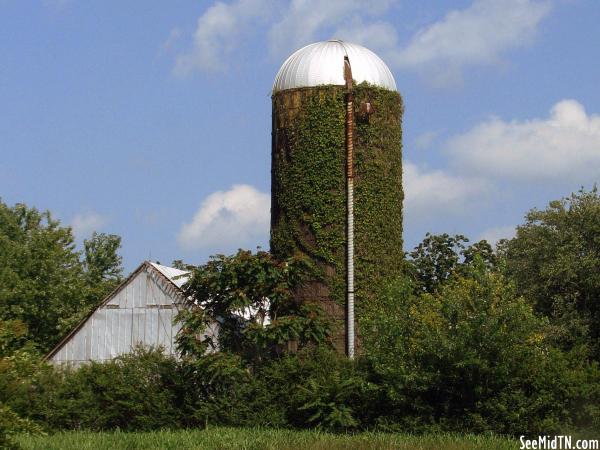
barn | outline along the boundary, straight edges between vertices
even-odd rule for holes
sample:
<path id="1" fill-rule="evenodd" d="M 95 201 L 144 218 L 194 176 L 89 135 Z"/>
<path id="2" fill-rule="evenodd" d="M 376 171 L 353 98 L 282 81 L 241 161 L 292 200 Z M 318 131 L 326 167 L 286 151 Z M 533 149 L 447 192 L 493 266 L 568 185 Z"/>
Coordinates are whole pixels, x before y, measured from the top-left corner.
<path id="1" fill-rule="evenodd" d="M 67 364 L 77 366 L 90 361 L 105 361 L 130 352 L 137 346 L 156 347 L 161 346 L 167 354 L 176 355 L 175 337 L 181 325 L 174 323 L 174 319 L 181 307 L 184 296 L 181 288 L 189 277 L 189 272 L 151 262 L 145 261 L 111 293 L 107 296 L 91 314 L 82 321 L 46 356 L 46 360 L 53 364 Z M 214 333 L 210 329 L 206 333 Z"/>

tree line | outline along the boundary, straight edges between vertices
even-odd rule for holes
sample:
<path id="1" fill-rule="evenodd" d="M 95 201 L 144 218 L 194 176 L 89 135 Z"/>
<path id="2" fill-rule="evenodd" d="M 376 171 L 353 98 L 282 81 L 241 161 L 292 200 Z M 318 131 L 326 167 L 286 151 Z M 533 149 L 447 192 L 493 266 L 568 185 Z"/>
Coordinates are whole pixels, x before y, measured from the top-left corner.
<path id="1" fill-rule="evenodd" d="M 552 202 L 543 210 L 532 209 L 511 239 L 501 241 L 494 247 L 485 241 L 473 242 L 461 235 L 428 235 L 411 251 L 403 255 L 404 276 L 387 281 L 376 299 L 359 308 L 360 355 L 352 362 L 333 351 L 329 338 L 332 325 L 317 304 L 295 304 L 292 293 L 317 270 L 300 256 L 281 262 L 265 251 L 217 255 L 201 266 L 188 266 L 193 276 L 185 287 L 189 304 L 178 317 L 183 326 L 177 340 L 181 359 L 168 358 L 155 349 L 142 349 L 107 363 L 93 363 L 76 370 L 50 367 L 39 359 L 122 279 L 119 236 L 95 233 L 78 252 L 71 231 L 49 215 L 23 205 L 9 206 L 0 202 L 0 406 L 3 411 L 0 430 L 133 429 L 206 426 L 210 424 L 315 428 L 343 431 L 365 429 L 418 432 L 427 431 L 493 432 L 512 435 L 600 429 L 600 197 L 595 187 Z M 199 339 L 205 326 L 216 319 L 222 328 L 217 337 Z"/>

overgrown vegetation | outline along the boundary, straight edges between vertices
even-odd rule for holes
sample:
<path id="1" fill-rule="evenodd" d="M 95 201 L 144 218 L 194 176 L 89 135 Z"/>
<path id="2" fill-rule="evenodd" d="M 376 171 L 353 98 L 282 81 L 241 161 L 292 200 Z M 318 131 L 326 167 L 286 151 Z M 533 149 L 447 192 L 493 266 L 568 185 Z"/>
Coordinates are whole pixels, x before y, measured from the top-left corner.
<path id="1" fill-rule="evenodd" d="M 463 430 L 471 432 L 493 432 L 507 434 L 530 434 L 553 432 L 577 426 L 590 429 L 600 424 L 599 391 L 600 373 L 596 364 L 589 364 L 586 350 L 563 352 L 551 344 L 547 319 L 535 315 L 532 307 L 516 294 L 513 285 L 501 274 L 488 271 L 480 258 L 469 271 L 451 279 L 434 293 L 416 294 L 414 285 L 409 281 L 400 281 L 392 285 L 385 296 L 383 312 L 373 318 L 366 334 L 367 362 L 370 380 L 381 389 L 374 411 L 386 411 L 373 419 L 375 423 L 394 430 Z"/>
<path id="2" fill-rule="evenodd" d="M 361 352 L 353 362 L 333 350 L 327 322 L 317 307 L 295 302 L 294 291 L 315 273 L 302 258 L 279 260 L 269 253 L 241 251 L 231 256 L 217 256 L 195 269 L 187 286 L 188 308 L 180 317 L 184 324 L 178 341 L 183 357 L 175 360 L 156 349 L 142 349 L 107 363 L 92 363 L 78 369 L 54 368 L 40 361 L 35 342 L 26 322 L 14 317 L 0 319 L 0 407 L 4 416 L 0 424 L 0 439 L 13 446 L 15 431 L 105 430 L 146 430 L 224 426 L 308 429 L 338 432 L 373 430 L 406 433 L 459 432 L 539 435 L 587 430 L 594 435 L 600 428 L 600 372 L 597 353 L 597 270 L 600 265 L 600 197 L 596 190 L 582 191 L 561 202 L 552 202 L 545 211 L 531 211 L 516 237 L 494 249 L 484 241 L 470 244 L 465 236 L 429 235 L 405 258 L 398 256 L 407 269 L 402 275 L 385 284 L 363 315 Z M 207 323 L 219 321 L 222 331 L 214 341 L 201 338 Z M 22 438 L 21 443 L 32 446 L 51 441 Z M 18 244 L 3 244 L 18 254 Z"/>
<path id="3" fill-rule="evenodd" d="M 303 304 L 294 300 L 292 292 L 308 278 L 313 271 L 311 264 L 305 259 L 295 258 L 279 261 L 267 252 L 259 251 L 255 254 L 241 250 L 235 255 L 227 257 L 222 255 L 215 256 L 206 264 L 194 270 L 192 278 L 186 287 L 187 307 L 180 312 L 178 318 L 184 325 L 176 340 L 183 356 L 199 359 L 208 351 L 220 350 L 237 354 L 250 363 L 257 363 L 286 351 L 291 345 L 296 350 L 306 346 L 324 344 L 330 332 L 328 323 L 318 304 Z M 203 330 L 215 323 L 219 323 L 219 333 L 215 336 L 210 335 L 199 338 Z"/>
<path id="4" fill-rule="evenodd" d="M 272 181 L 273 217 L 271 232 L 271 249 L 275 257 L 282 259 L 302 255 L 318 262 L 322 285 L 311 288 L 297 296 L 306 298 L 331 299 L 338 305 L 327 305 L 331 317 L 339 316 L 344 304 L 345 268 L 346 155 L 345 146 L 345 111 L 344 88 L 339 85 L 283 91 L 275 95 L 273 101 L 273 115 L 277 123 L 274 138 Z M 368 309 L 369 301 L 375 298 L 377 290 L 388 280 L 402 274 L 402 165 L 401 125 L 403 106 L 399 93 L 362 83 L 354 88 L 357 121 L 355 131 L 355 242 L 357 293 L 357 309 Z M 361 102 L 370 102 L 375 112 L 369 117 L 361 118 L 358 112 Z"/>

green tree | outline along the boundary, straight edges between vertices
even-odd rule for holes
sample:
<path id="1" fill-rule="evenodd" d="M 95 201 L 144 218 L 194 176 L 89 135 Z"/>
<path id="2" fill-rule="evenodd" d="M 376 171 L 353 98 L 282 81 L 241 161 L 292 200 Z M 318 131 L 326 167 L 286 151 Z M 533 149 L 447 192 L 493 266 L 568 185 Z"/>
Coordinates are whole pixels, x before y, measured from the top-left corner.
<path id="1" fill-rule="evenodd" d="M 49 211 L 42 212 L 21 203 L 11 207 L 0 201 L 0 321 L 18 321 L 26 327 L 27 334 L 26 338 L 36 344 L 41 351 L 48 350 L 119 281 L 121 272 L 121 258 L 116 254 L 121 242 L 118 236 L 95 233 L 90 240 L 85 240 L 85 257 L 77 250 L 71 228 L 62 226 L 58 220 L 54 219 Z"/>
<path id="2" fill-rule="evenodd" d="M 554 325 L 556 338 L 565 349 L 587 342 L 591 346 L 593 357 L 600 362 L 600 197 L 595 186 L 591 191 L 580 190 L 569 197 L 550 202 L 545 210 L 532 209 L 526 216 L 526 222 L 517 228 L 517 236 L 505 244 L 506 268 L 508 276 L 515 280 L 518 293 L 531 301 L 537 311 L 549 317 Z"/>
<path id="3" fill-rule="evenodd" d="M 186 271 L 190 271 L 194 270 L 195 267 L 193 265 L 186 263 L 182 260 L 181 259 L 177 259 L 172 261 L 171 266 L 172 267 L 177 269 Z"/>
<path id="4" fill-rule="evenodd" d="M 84 287 L 83 278 L 83 270 L 70 228 L 61 227 L 59 221 L 52 218 L 50 212 L 40 212 L 36 209 L 20 204 L 10 207 L 0 201 L 0 317 L 4 320 L 19 320 L 26 325 L 31 339 L 43 350 L 50 348 L 60 335 L 59 320 L 72 314 L 81 307 L 81 292 Z"/>
<path id="5" fill-rule="evenodd" d="M 600 376 L 597 367 L 588 365 L 580 352 L 566 353 L 554 347 L 548 336 L 548 320 L 537 316 L 530 305 L 515 293 L 514 287 L 503 275 L 487 270 L 480 260 L 463 276 L 454 277 L 433 293 L 416 294 L 410 281 L 401 280 L 391 286 L 385 297 L 388 305 L 385 312 L 371 321 L 365 334 L 366 357 L 371 367 L 371 381 L 380 387 L 380 394 L 369 406 L 376 421 L 383 425 L 398 429 L 439 429 L 465 432 L 532 433 L 555 431 L 575 423 L 598 427 L 600 416 L 597 406 Z"/>
<path id="6" fill-rule="evenodd" d="M 94 232 L 91 238 L 84 240 L 84 266 L 86 273 L 91 285 L 105 284 L 108 287 L 112 287 L 121 280 L 123 271 L 122 264 L 122 257 L 117 253 L 121 246 L 121 237 L 116 235 Z"/>
<path id="7" fill-rule="evenodd" d="M 409 269 L 416 281 L 416 286 L 418 290 L 431 293 L 435 291 L 454 275 L 462 273 L 470 267 L 478 257 L 489 269 L 495 267 L 497 263 L 497 258 L 492 248 L 485 239 L 468 246 L 469 239 L 462 235 L 456 235 L 452 236 L 447 234 L 434 235 L 427 233 L 423 241 L 409 253 Z"/>
<path id="8" fill-rule="evenodd" d="M 27 328 L 25 324 L 19 320 L 8 320 L 8 321 L 0 319 L 0 358 L 12 355 L 16 351 L 23 348 L 28 345 L 28 337 Z"/>
<path id="9" fill-rule="evenodd" d="M 177 339 L 180 350 L 186 355 L 202 356 L 208 348 L 215 348 L 240 354 L 250 358 L 260 357 L 264 352 L 277 351 L 292 342 L 297 345 L 324 341 L 329 333 L 329 328 L 322 312 L 316 305 L 300 305 L 293 301 L 292 292 L 303 280 L 309 272 L 309 267 L 305 260 L 293 258 L 281 262 L 267 252 L 261 250 L 254 254 L 249 251 L 240 250 L 233 256 L 216 255 L 206 264 L 196 268 L 191 279 L 185 287 L 189 306 L 177 316 L 183 325 Z M 198 338 L 209 325 L 215 322 L 219 323 L 218 343 L 214 337 L 207 336 L 204 340 Z"/>

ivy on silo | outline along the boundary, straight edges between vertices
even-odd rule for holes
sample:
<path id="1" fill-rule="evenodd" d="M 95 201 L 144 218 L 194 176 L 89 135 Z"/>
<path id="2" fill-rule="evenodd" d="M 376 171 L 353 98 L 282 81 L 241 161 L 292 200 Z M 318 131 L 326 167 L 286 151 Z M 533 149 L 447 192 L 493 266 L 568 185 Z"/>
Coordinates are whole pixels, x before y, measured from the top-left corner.
<path id="1" fill-rule="evenodd" d="M 330 287 L 332 299 L 343 305 L 345 299 L 346 191 L 345 166 L 346 157 L 345 140 L 345 103 L 344 88 L 339 86 L 324 86 L 286 91 L 274 96 L 273 111 L 279 142 L 274 142 L 272 187 L 274 215 L 271 232 L 271 250 L 278 258 L 304 253 L 323 268 L 323 281 Z M 399 274 L 402 266 L 402 209 L 401 126 L 402 105 L 399 93 L 364 84 L 355 87 L 355 103 L 357 113 L 362 100 L 370 102 L 375 112 L 367 119 L 356 116 L 355 141 L 355 256 L 358 313 L 366 300 L 372 297 L 383 279 Z"/>
<path id="2" fill-rule="evenodd" d="M 367 119 L 357 117 L 355 135 L 355 271 L 357 294 L 357 316 L 372 304 L 373 297 L 387 280 L 399 276 L 402 272 L 404 264 L 402 232 L 403 208 L 402 165 L 402 132 L 401 125 L 403 110 L 402 100 L 398 92 L 361 84 L 355 90 L 355 105 L 358 112 L 361 102 L 370 102 L 375 111 Z"/>

